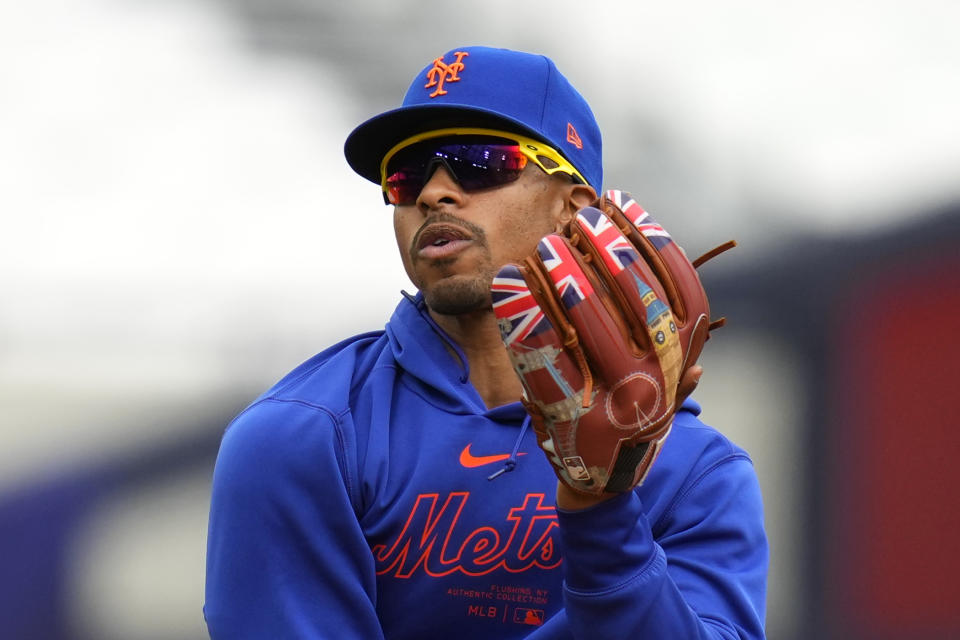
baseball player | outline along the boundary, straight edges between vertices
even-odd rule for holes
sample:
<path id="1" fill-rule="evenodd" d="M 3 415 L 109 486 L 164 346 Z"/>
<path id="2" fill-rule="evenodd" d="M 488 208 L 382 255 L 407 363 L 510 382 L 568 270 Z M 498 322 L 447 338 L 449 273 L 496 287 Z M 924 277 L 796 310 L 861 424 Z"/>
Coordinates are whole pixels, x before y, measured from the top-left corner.
<path id="1" fill-rule="evenodd" d="M 208 545 L 205 617 L 212 638 L 467 639 L 558 638 L 763 638 L 768 554 L 757 479 L 748 454 L 699 420 L 700 407 L 688 397 L 703 370 L 695 363 L 711 326 L 707 301 L 693 267 L 666 231 L 624 191 L 602 189 L 601 132 L 587 103 L 547 57 L 502 49 L 465 46 L 436 57 L 414 78 L 401 106 L 364 122 L 349 135 L 344 149 L 351 168 L 377 185 L 392 212 L 400 259 L 418 293 L 403 295 L 384 329 L 342 341 L 302 364 L 240 413 L 224 434 L 214 474 Z"/>

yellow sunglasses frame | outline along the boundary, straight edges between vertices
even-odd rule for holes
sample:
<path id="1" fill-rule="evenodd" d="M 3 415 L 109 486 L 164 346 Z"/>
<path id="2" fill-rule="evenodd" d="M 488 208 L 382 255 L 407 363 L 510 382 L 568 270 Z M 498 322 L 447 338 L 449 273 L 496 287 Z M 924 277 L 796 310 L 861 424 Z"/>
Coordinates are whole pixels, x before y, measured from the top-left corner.
<path id="1" fill-rule="evenodd" d="M 436 138 L 463 135 L 485 135 L 507 139 L 516 142 L 522 154 L 549 175 L 559 172 L 567 173 L 584 184 L 588 184 L 584 177 L 556 150 L 550 146 L 537 140 L 514 133 L 494 129 L 474 128 L 446 128 L 418 134 L 407 138 L 391 148 L 385 155 L 380 165 L 381 187 L 386 202 L 388 193 L 386 168 L 390 160 L 400 151 L 407 147 L 419 142 Z M 546 168 L 538 156 L 542 156 L 556 163 L 556 167 Z"/>

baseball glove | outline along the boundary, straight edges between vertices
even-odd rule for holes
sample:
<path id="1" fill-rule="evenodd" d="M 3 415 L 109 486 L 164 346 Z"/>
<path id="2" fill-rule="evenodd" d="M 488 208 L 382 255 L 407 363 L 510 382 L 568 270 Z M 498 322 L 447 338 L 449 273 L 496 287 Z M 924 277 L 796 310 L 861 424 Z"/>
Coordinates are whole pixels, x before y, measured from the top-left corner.
<path id="1" fill-rule="evenodd" d="M 545 236 L 523 264 L 502 267 L 492 285 L 493 306 L 511 362 L 525 389 L 523 400 L 540 443 L 560 480 L 575 490 L 589 494 L 628 491 L 643 481 L 670 430 L 675 410 L 682 400 L 677 389 L 684 372 L 694 365 L 711 330 L 724 321 L 710 322 L 708 301 L 694 266 L 735 244 L 728 242 L 692 264 L 666 231 L 625 192 L 610 189 L 591 206 L 580 210 L 564 233 Z"/>

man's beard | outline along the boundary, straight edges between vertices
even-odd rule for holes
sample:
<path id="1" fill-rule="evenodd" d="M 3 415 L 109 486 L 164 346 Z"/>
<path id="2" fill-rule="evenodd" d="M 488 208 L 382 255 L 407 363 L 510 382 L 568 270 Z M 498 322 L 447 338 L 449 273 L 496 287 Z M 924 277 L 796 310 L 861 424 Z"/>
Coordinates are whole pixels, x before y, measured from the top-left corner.
<path id="1" fill-rule="evenodd" d="M 492 309 L 492 300 L 490 288 L 490 279 L 481 275 L 476 275 L 472 278 L 461 277 L 438 283 L 424 293 L 424 299 L 428 307 L 435 312 L 444 315 L 459 315 Z"/>

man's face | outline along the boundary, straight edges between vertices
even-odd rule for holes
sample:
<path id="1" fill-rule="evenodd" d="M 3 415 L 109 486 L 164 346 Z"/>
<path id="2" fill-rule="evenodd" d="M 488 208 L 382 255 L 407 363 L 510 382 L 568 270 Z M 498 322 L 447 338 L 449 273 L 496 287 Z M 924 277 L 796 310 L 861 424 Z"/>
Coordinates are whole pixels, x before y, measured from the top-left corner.
<path id="1" fill-rule="evenodd" d="M 520 262 L 534 251 L 537 243 L 543 236 L 558 230 L 558 225 L 569 220 L 576 207 L 570 204 L 571 183 L 566 177 L 548 175 L 532 164 L 526 167 L 519 179 L 505 185 L 466 193 L 443 166 L 439 167 L 426 183 L 415 204 L 395 207 L 394 224 L 398 245 L 407 274 L 424 295 L 427 305 L 436 313 L 455 315 L 491 308 L 490 289 L 493 278 L 502 266 L 511 262 Z M 581 194 L 581 199 L 588 201 L 590 196 Z"/>

